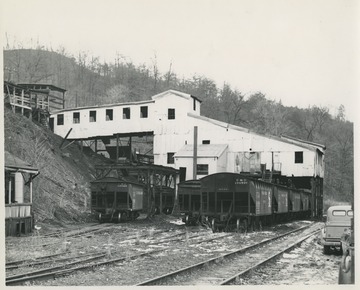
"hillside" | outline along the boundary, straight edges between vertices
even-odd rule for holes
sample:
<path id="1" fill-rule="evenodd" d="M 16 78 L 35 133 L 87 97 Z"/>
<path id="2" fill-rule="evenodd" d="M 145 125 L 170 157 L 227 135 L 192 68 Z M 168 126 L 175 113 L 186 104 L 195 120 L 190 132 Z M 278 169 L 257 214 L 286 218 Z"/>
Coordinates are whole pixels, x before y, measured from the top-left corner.
<path id="1" fill-rule="evenodd" d="M 89 181 L 93 179 L 94 175 L 94 166 L 102 160 L 101 155 L 91 154 L 82 154 L 77 145 L 73 144 L 64 149 L 60 149 L 62 138 L 54 134 L 49 130 L 33 122 L 19 114 L 14 114 L 9 108 L 4 108 L 5 146 L 5 150 L 19 157 L 39 169 L 40 175 L 35 178 L 33 184 L 33 208 L 35 215 L 35 223 L 48 223 L 62 225 L 72 222 L 83 222 L 91 219 L 90 210 L 90 196 Z"/>
<path id="2" fill-rule="evenodd" d="M 51 83 L 66 89 L 66 107 L 97 105 L 116 102 L 136 101 L 148 99 L 152 96 L 171 88 L 191 94 L 202 100 L 201 111 L 202 115 L 232 124 L 242 126 L 261 134 L 269 134 L 278 136 L 282 134 L 325 145 L 327 149 L 325 155 L 324 199 L 326 203 L 330 204 L 342 201 L 351 203 L 354 193 L 354 142 L 353 123 L 346 120 L 346 111 L 344 107 L 340 106 L 336 115 L 330 115 L 328 107 L 320 107 L 309 104 L 309 108 L 303 109 L 283 106 L 281 101 L 270 100 L 262 93 L 258 92 L 246 97 L 242 92 L 225 83 L 222 87 L 217 87 L 214 81 L 204 76 L 195 75 L 190 79 L 179 78 L 171 68 L 166 72 L 160 72 L 155 61 L 151 67 L 143 65 L 136 66 L 129 60 L 117 55 L 112 63 L 100 62 L 99 57 L 91 56 L 81 51 L 77 56 L 70 56 L 63 48 L 56 51 L 51 51 L 41 48 L 35 49 L 13 49 L 4 51 L 4 79 L 18 83 L 24 82 Z"/>

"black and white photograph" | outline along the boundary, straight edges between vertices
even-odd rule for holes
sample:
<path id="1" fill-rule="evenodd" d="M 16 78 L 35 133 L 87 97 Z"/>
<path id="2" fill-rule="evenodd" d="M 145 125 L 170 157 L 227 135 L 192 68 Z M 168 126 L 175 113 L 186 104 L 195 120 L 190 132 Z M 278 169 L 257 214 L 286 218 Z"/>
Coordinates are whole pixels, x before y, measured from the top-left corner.
<path id="1" fill-rule="evenodd" d="M 176 286 L 186 289 L 273 287 L 317 287 L 333 289 L 345 284 L 355 287 L 359 278 L 355 273 L 355 248 L 358 199 L 356 177 L 358 171 L 355 149 L 360 87 L 360 2 L 356 0 L 126 0 L 0 0 L 1 61 L 3 90 L 0 112 L 2 209 L 1 246 L 2 287 L 72 287 L 133 288 L 151 286 L 161 289 Z"/>

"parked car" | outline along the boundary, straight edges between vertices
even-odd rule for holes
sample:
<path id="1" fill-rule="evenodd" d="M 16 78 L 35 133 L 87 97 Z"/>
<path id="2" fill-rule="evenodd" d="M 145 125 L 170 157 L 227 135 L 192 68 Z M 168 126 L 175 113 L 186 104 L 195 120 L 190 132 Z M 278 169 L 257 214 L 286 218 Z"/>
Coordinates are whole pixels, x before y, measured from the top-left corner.
<path id="1" fill-rule="evenodd" d="M 324 250 L 324 254 L 329 254 L 332 249 L 337 249 L 342 251 L 341 244 L 341 240 L 342 236 L 348 234 L 351 229 L 351 220 L 353 217 L 353 211 L 350 205 L 339 205 L 337 206 L 331 206 L 327 211 L 327 215 L 325 225 L 322 231 L 322 236 L 321 241 Z"/>
<path id="2" fill-rule="evenodd" d="M 355 284 L 355 247 L 354 240 L 355 242 L 354 221 L 354 216 L 351 220 L 351 231 L 343 235 L 341 239 L 342 257 L 339 269 L 338 284 Z M 354 207 L 351 208 L 354 209 Z"/>

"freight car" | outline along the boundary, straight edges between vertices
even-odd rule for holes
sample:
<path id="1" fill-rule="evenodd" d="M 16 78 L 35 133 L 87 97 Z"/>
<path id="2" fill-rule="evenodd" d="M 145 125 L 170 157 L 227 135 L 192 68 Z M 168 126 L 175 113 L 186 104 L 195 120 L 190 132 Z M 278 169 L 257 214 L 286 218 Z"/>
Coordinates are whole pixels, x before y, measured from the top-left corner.
<path id="1" fill-rule="evenodd" d="M 291 219 L 307 218 L 311 215 L 310 206 L 310 193 L 302 190 L 287 187 L 271 183 L 234 173 L 217 173 L 204 177 L 197 181 L 187 181 L 179 184 L 179 201 L 180 209 L 185 215 L 184 220 L 187 224 L 207 220 L 215 231 L 218 227 L 234 228 L 248 230 L 261 229 L 263 225 L 284 221 Z M 196 203 L 197 199 L 201 202 Z"/>
<path id="2" fill-rule="evenodd" d="M 200 216 L 200 190 L 201 182 L 198 180 L 189 180 L 183 182 L 179 184 L 178 188 L 179 204 L 179 209 L 183 216 L 184 214 L 184 222 L 189 225 L 197 223 Z"/>
<path id="3" fill-rule="evenodd" d="M 156 209 L 155 214 L 159 214 L 162 212 L 163 214 L 167 214 L 167 215 L 172 213 L 174 204 L 174 194 L 173 190 L 165 189 L 156 188 L 155 191 L 155 203 Z"/>
<path id="4" fill-rule="evenodd" d="M 120 179 L 112 177 L 106 177 L 104 178 L 95 180 L 91 182 L 91 209 L 97 213 L 99 222 L 116 222 L 127 221 L 136 219 L 143 208 L 143 196 L 144 194 L 143 185 L 135 181 L 124 178 Z"/>

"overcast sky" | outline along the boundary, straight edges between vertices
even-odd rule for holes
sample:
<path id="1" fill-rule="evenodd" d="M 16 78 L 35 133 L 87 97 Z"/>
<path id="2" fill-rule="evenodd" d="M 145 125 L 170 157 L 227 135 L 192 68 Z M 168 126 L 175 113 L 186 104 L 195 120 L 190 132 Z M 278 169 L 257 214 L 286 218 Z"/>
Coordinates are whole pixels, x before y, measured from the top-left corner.
<path id="1" fill-rule="evenodd" d="M 151 64 L 155 54 L 162 74 L 167 71 L 171 62 L 173 70 L 180 77 L 190 77 L 195 74 L 207 76 L 221 86 L 224 81 L 245 94 L 257 91 L 264 93 L 268 98 L 282 101 L 284 105 L 303 107 L 314 105 L 329 107 L 332 114 L 340 104 L 345 105 L 347 118 L 354 122 L 359 108 L 359 1 L 345 0 L 334 1 L 330 0 L 253 0 L 249 1 L 235 0 L 207 1 L 135 0 L 130 1 L 112 0 L 95 1 L 87 0 L 0 0 L 2 4 L 1 26 L 3 35 L 7 33 L 9 44 L 22 43 L 25 47 L 29 45 L 31 39 L 56 50 L 59 46 L 63 46 L 71 54 L 75 55 L 80 51 L 85 51 L 94 56 L 99 56 L 102 61 L 113 61 L 117 52 L 129 58 L 136 64 L 144 63 Z"/>

